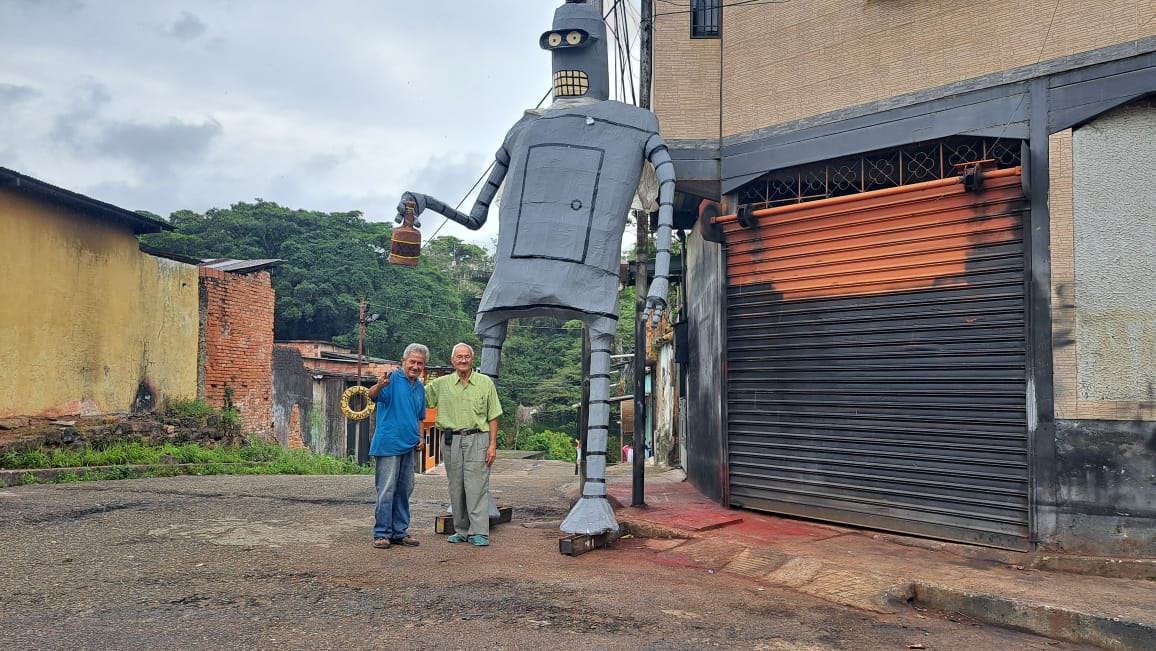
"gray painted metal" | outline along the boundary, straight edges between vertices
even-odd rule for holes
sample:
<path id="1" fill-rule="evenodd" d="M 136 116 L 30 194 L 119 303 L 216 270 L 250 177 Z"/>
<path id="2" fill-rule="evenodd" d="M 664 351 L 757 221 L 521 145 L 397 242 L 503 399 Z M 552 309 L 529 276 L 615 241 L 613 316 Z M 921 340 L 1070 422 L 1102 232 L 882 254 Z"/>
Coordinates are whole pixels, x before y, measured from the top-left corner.
<path id="1" fill-rule="evenodd" d="M 500 358 L 509 320 L 537 316 L 582 320 L 591 340 L 589 418 L 587 422 L 586 471 L 581 496 L 560 528 L 568 534 L 595 534 L 619 529 L 612 508 L 606 498 L 605 473 L 609 415 L 610 359 L 618 316 L 619 258 L 627 216 L 647 163 L 652 166 L 657 182 L 656 268 L 641 317 L 656 326 L 666 308 L 676 180 L 667 146 L 658 132 L 658 119 L 648 110 L 610 100 L 606 56 L 606 28 L 598 9 L 576 0 L 556 9 L 552 31 L 543 34 L 539 44 L 552 53 L 555 101 L 546 109 L 528 111 L 508 132 L 485 185 L 480 190 L 468 215 L 431 196 L 407 191 L 398 206 L 398 221 L 413 205 L 416 216 L 429 209 L 475 231 L 488 220 L 490 206 L 503 182 L 505 199 L 498 210 L 499 229 L 494 268 L 479 305 L 474 329 L 482 343 L 481 374 L 497 378 L 500 368 Z"/>
<path id="2" fill-rule="evenodd" d="M 1050 105 L 1046 79 L 1037 79 L 1031 85 L 1032 114 L 1030 146 L 1022 158 L 1026 163 L 1025 176 L 1031 201 L 1024 236 L 1028 267 L 1025 277 L 1025 292 L 1028 300 L 1027 329 L 1030 344 L 1027 357 L 1028 399 L 1030 404 L 1028 427 L 1032 456 L 1031 528 L 1033 541 L 1053 540 L 1057 522 L 1056 445 L 1054 399 L 1051 285 L 1051 222 L 1048 204 L 1051 177 L 1049 132 L 1047 126 Z"/>
<path id="3" fill-rule="evenodd" d="M 989 135 L 1014 139 L 1026 139 L 1026 120 L 1028 105 L 1024 100 L 1025 84 L 983 90 L 864 117 L 850 119 L 836 125 L 780 136 L 772 141 L 750 142 L 725 147 L 722 163 L 722 190 L 727 193 L 771 169 L 779 169 L 843 156 L 927 141 L 960 134 Z"/>
<path id="4" fill-rule="evenodd" d="M 1025 309 L 1025 249 L 1021 237 L 993 245 L 977 245 L 961 277 L 924 289 L 784 299 L 771 282 L 729 286 L 727 301 L 727 377 L 726 430 L 730 505 L 1017 550 L 1029 548 L 1029 489 Z M 944 246 L 932 238 L 923 244 L 927 252 Z M 1021 204 L 1010 215 L 1022 225 Z M 832 231 L 815 229 L 816 242 Z M 871 256 L 872 246 L 862 246 L 864 260 Z M 855 242 L 849 239 L 842 250 L 855 249 Z M 914 237 L 906 231 L 895 238 Z"/>
<path id="5" fill-rule="evenodd" d="M 1040 116 L 1039 103 L 1046 102 L 1047 134 L 1074 127 L 1104 112 L 1156 91 L 1156 36 L 1129 43 L 1062 58 L 944 86 L 730 136 L 723 140 L 720 191 L 726 194 L 767 171 L 958 134 L 1018 139 L 1029 139 L 1029 116 Z M 679 179 L 698 179 L 697 191 L 710 187 L 710 169 L 719 164 L 717 142 L 696 139 L 669 143 Z M 1030 90 L 1042 79 L 1049 91 L 1046 97 Z"/>
<path id="6" fill-rule="evenodd" d="M 687 276 L 685 282 L 689 343 L 689 359 L 683 371 L 688 377 L 687 409 L 686 466 L 688 481 L 708 498 L 725 504 L 725 414 L 726 376 L 725 359 L 720 353 L 725 350 L 726 276 L 723 246 L 703 239 L 701 221 L 687 238 L 686 251 Z"/>

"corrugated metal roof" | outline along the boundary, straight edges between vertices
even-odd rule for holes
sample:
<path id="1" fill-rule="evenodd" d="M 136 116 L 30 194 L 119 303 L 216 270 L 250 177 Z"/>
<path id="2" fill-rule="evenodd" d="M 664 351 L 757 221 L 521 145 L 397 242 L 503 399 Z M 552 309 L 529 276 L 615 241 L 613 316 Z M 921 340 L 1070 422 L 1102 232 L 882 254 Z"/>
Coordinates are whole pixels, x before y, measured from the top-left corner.
<path id="1" fill-rule="evenodd" d="M 174 229 L 166 222 L 156 219 L 61 188 L 9 169 L 0 166 L 0 186 L 45 201 L 58 204 L 92 218 L 106 221 L 130 228 L 134 234 L 153 233 Z"/>
<path id="2" fill-rule="evenodd" d="M 215 269 L 231 273 L 250 273 L 273 267 L 280 264 L 285 261 L 281 259 L 270 259 L 240 260 L 224 258 L 214 259 L 203 260 L 200 265 L 202 267 Z"/>

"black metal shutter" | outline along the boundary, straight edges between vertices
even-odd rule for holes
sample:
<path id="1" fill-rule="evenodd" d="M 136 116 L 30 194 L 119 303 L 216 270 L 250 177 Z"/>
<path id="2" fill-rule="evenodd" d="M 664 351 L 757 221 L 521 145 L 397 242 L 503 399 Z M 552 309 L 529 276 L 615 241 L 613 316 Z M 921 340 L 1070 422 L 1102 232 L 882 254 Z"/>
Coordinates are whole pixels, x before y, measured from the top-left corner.
<path id="1" fill-rule="evenodd" d="M 1021 221 L 1025 206 L 1018 168 L 992 173 L 981 192 L 969 192 L 957 178 L 763 211 L 753 228 L 726 225 L 728 282 L 727 399 L 729 494 L 732 505 L 887 530 L 1014 549 L 1027 549 L 1029 516 L 1024 252 Z"/>

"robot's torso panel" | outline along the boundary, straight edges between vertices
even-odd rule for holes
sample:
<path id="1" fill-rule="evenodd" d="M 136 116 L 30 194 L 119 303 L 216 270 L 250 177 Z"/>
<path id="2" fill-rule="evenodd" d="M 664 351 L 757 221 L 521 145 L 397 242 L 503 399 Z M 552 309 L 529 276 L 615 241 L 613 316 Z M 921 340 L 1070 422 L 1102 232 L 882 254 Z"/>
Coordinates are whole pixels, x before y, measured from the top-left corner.
<path id="1" fill-rule="evenodd" d="M 657 119 L 651 112 L 613 100 L 538 113 L 528 113 L 510 131 L 503 145 L 511 160 L 499 212 L 499 234 L 494 273 L 482 298 L 478 313 L 510 312 L 509 317 L 559 314 L 617 315 L 617 292 L 621 243 L 627 217 L 639 183 L 647 140 L 657 132 Z"/>

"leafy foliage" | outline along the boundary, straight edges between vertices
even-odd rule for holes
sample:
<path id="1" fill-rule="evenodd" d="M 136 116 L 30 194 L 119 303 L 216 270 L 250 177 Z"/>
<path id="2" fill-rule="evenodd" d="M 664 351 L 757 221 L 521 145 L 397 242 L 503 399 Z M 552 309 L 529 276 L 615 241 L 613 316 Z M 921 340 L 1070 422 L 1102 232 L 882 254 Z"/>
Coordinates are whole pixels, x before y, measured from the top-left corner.
<path id="1" fill-rule="evenodd" d="M 462 341 L 478 347 L 473 331 L 474 316 L 494 262 L 487 250 L 454 237 L 438 237 L 424 246 L 419 267 L 405 267 L 388 264 L 392 230 L 390 224 L 366 221 L 359 212 L 326 213 L 288 208 L 259 199 L 201 213 L 176 211 L 168 218 L 175 231 L 141 236 L 142 244 L 192 258 L 278 259 L 284 261 L 270 270 L 275 294 L 274 337 L 279 340 L 325 340 L 357 350 L 359 297 L 368 300 L 367 314 L 379 315 L 365 326 L 364 351 L 375 358 L 399 359 L 407 344 L 420 341 L 431 349 L 429 364 L 448 365 L 451 346 Z M 582 326 L 578 321 L 564 322 L 554 319 L 527 319 L 511 322 L 504 348 L 498 390 L 504 411 L 502 429 L 512 433 L 522 424 L 514 422 L 519 404 L 531 408 L 535 415 L 535 429 L 576 435 L 581 385 Z M 617 354 L 633 349 L 634 290 L 628 288 L 620 297 L 620 316 L 614 347 Z M 195 405 L 181 405 L 180 409 L 195 410 Z"/>
<path id="2" fill-rule="evenodd" d="M 577 454 L 574 436 L 566 433 L 549 430 L 534 432 L 528 430 L 519 435 L 519 449 L 545 451 L 547 460 L 559 460 L 575 462 Z"/>
<path id="3" fill-rule="evenodd" d="M 476 342 L 455 281 L 436 265 L 452 263 L 463 269 L 481 266 L 486 259 L 484 250 L 467 244 L 439 244 L 437 256 L 427 256 L 416 269 L 388 264 L 392 228 L 388 224 L 365 221 L 359 212 L 327 213 L 290 209 L 259 199 L 254 203 L 238 203 L 227 209 L 211 209 L 202 215 L 189 211 L 174 212 L 169 219 L 176 231 L 142 236 L 142 242 L 155 248 L 195 258 L 278 259 L 285 261 L 271 270 L 272 282 L 276 295 L 274 334 L 280 340 L 329 340 L 355 349 L 358 336 L 359 297 L 367 298 L 370 312 L 380 314 L 380 319 L 366 326 L 365 352 L 373 356 L 398 359 L 407 344 L 418 341 L 431 347 L 431 363 L 447 363 L 449 347 L 459 341 Z"/>
<path id="4" fill-rule="evenodd" d="M 315 454 L 307 450 L 286 450 L 277 445 L 259 441 L 240 447 L 222 447 L 206 448 L 194 443 L 175 445 L 147 446 L 135 441 L 117 443 L 101 448 L 87 447 L 79 451 L 40 449 L 8 453 L 0 458 L 0 467 L 19 469 L 42 468 L 92 468 L 87 470 L 61 472 L 54 481 L 61 483 L 88 480 L 121 479 L 138 477 L 169 476 L 194 472 L 199 474 L 367 474 L 372 472 L 371 466 L 361 466 L 351 459 L 341 459 Z M 38 480 L 31 472 L 21 476 L 21 483 L 34 483 Z M 193 468 L 175 464 L 194 464 Z"/>

